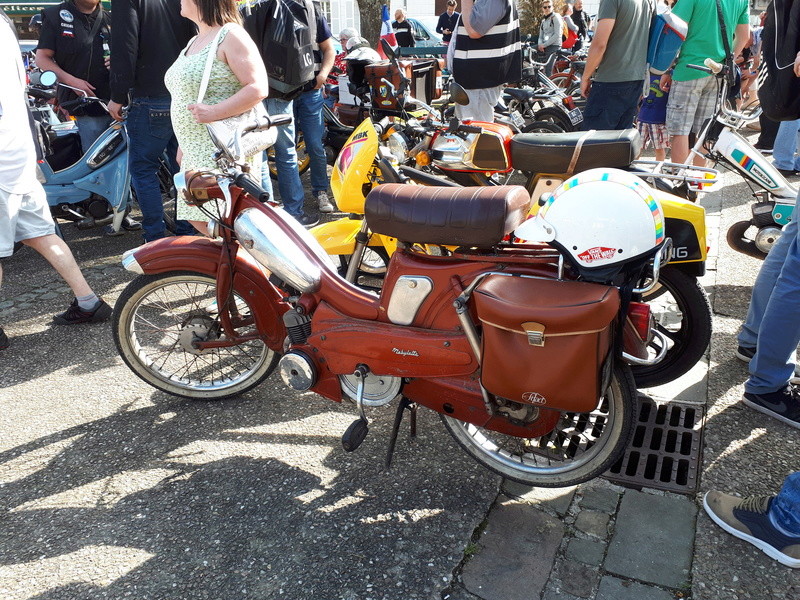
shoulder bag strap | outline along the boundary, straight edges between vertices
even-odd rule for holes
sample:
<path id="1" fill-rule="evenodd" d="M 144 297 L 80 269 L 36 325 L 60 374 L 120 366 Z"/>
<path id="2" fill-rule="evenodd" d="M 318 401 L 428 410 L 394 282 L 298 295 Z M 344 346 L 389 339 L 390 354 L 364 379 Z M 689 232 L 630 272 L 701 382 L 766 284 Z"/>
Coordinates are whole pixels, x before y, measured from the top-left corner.
<path id="1" fill-rule="evenodd" d="M 209 81 L 214 58 L 216 55 L 221 36 L 226 26 L 223 26 L 217 34 L 209 46 L 208 55 L 205 64 L 204 72 L 200 84 L 198 92 L 197 104 L 200 104 L 204 98 Z"/>
<path id="2" fill-rule="evenodd" d="M 727 28 L 724 19 L 720 0 L 716 0 L 716 5 L 717 11 L 725 54 L 724 63 L 727 68 L 726 77 L 730 86 L 734 85 L 735 81 L 733 58 L 728 40 Z"/>
<path id="3" fill-rule="evenodd" d="M 99 10 L 89 34 L 90 46 L 90 55 L 85 78 L 88 82 L 88 78 L 90 73 L 93 57 L 94 45 L 94 40 L 96 35 L 104 21 L 105 14 L 101 3 L 99 6 Z"/>

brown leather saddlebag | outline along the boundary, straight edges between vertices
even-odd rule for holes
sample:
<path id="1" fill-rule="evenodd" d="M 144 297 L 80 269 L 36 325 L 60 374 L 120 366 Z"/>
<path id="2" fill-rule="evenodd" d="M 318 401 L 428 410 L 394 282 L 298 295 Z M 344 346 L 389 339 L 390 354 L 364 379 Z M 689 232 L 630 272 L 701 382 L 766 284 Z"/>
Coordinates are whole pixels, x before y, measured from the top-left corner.
<path id="1" fill-rule="evenodd" d="M 493 275 L 478 286 L 473 296 L 478 317 L 482 326 L 482 384 L 489 393 L 512 400 L 564 411 L 583 412 L 594 410 L 600 398 L 604 363 L 611 350 L 615 319 L 620 307 L 619 291 L 614 287 L 588 283 Z"/>

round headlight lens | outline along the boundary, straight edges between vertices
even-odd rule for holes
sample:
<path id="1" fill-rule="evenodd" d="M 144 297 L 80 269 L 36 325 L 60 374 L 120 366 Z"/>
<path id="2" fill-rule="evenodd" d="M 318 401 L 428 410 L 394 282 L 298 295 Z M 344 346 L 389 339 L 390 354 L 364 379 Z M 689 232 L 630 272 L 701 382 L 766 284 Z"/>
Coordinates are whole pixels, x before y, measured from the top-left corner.
<path id="1" fill-rule="evenodd" d="M 407 159 L 408 144 L 404 136 L 397 132 L 390 134 L 386 140 L 386 145 L 389 151 L 398 163 L 402 163 Z"/>

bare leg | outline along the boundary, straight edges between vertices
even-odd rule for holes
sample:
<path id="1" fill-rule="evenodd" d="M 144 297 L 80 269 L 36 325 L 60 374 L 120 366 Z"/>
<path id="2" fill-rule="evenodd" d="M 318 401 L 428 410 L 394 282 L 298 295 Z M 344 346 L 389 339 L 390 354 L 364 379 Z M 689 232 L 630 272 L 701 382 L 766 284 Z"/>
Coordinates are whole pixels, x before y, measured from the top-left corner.
<path id="1" fill-rule="evenodd" d="M 689 156 L 689 140 L 688 135 L 673 135 L 671 138 L 671 156 L 672 162 L 681 164 L 685 163 Z"/>
<path id="2" fill-rule="evenodd" d="M 69 248 L 61 238 L 54 234 L 23 240 L 24 244 L 34 249 L 48 261 L 71 288 L 76 297 L 88 296 L 93 293 L 91 288 L 86 281 Z"/>
<path id="3" fill-rule="evenodd" d="M 655 159 L 658 161 L 665 161 L 666 159 L 666 150 L 662 148 L 663 149 L 655 149 Z"/>

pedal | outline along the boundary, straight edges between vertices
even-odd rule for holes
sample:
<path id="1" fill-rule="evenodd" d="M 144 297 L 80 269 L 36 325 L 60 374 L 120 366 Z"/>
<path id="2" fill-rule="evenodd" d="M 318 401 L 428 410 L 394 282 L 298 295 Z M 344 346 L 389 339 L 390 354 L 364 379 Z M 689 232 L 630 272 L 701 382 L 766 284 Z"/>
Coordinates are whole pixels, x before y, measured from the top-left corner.
<path id="1" fill-rule="evenodd" d="M 342 444 L 345 451 L 350 452 L 355 451 L 364 441 L 368 433 L 368 422 L 363 418 L 359 418 L 350 425 L 342 436 Z"/>
<path id="2" fill-rule="evenodd" d="M 362 444 L 368 433 L 368 421 L 365 415 L 363 402 L 364 384 L 364 379 L 370 370 L 364 365 L 358 365 L 354 373 L 355 376 L 358 380 L 357 395 L 356 402 L 361 416 L 349 426 L 342 437 L 342 444 L 345 451 L 350 452 L 354 451 Z"/>

